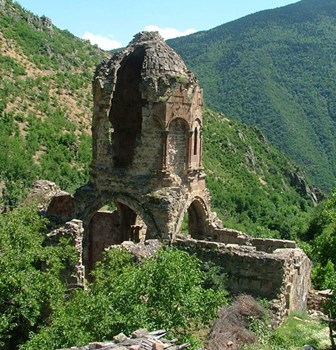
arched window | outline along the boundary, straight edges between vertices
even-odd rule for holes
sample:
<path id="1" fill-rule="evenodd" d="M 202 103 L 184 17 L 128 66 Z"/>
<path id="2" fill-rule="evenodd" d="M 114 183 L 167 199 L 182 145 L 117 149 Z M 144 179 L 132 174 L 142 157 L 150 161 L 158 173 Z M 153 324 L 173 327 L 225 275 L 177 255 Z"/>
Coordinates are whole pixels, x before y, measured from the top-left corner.
<path id="1" fill-rule="evenodd" d="M 198 151 L 198 131 L 197 127 L 195 127 L 194 132 L 194 141 L 193 154 L 196 155 L 197 155 Z"/>
<path id="2" fill-rule="evenodd" d="M 203 239 L 207 231 L 207 218 L 208 216 L 206 208 L 202 200 L 200 199 L 195 199 L 191 204 L 185 214 L 184 219 L 184 226 L 182 223 L 182 231 L 187 230 L 191 237 L 197 239 Z"/>

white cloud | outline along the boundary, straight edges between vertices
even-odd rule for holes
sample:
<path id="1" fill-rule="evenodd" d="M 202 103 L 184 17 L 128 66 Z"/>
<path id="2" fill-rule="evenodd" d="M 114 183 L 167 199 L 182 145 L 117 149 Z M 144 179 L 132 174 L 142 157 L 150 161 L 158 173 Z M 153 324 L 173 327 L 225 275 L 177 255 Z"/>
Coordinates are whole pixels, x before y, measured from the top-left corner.
<path id="1" fill-rule="evenodd" d="M 183 31 L 180 31 L 175 28 L 161 28 L 157 26 L 153 25 L 148 25 L 145 27 L 145 31 L 158 31 L 163 38 L 167 40 L 173 38 L 188 35 L 196 32 L 196 29 L 187 29 Z"/>
<path id="2" fill-rule="evenodd" d="M 101 49 L 105 50 L 109 50 L 118 48 L 122 47 L 122 44 L 118 41 L 105 36 L 100 35 L 96 35 L 89 32 L 86 32 L 82 37 L 83 39 L 87 39 L 88 40 L 93 44 L 97 44 Z"/>

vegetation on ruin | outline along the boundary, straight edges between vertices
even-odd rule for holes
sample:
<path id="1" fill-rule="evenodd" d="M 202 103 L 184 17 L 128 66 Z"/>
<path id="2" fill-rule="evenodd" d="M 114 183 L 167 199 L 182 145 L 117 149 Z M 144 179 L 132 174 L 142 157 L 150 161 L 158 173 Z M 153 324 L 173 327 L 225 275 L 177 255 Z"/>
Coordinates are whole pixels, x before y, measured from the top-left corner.
<path id="1" fill-rule="evenodd" d="M 204 327 L 215 317 L 218 307 L 226 303 L 226 292 L 221 288 L 210 288 L 216 286 L 214 271 L 206 274 L 200 270 L 200 262 L 197 258 L 179 250 L 169 249 L 159 251 L 157 257 L 137 263 L 126 250 L 110 249 L 93 272 L 94 282 L 88 284 L 87 289 L 74 291 L 70 295 L 66 291 L 66 287 L 60 278 L 60 274 L 65 265 L 74 258 L 74 249 L 66 240 L 57 246 L 45 246 L 46 221 L 37 214 L 36 208 L 29 206 L 23 206 L 0 216 L 0 239 L 1 243 L 0 264 L 0 347 L 7 349 L 52 349 L 85 344 L 94 341 L 108 340 L 120 332 L 128 334 L 139 328 L 158 329 L 166 328 L 172 336 L 187 337 L 200 327 Z"/>
<path id="2" fill-rule="evenodd" d="M 0 253 L 0 345 L 1 349 L 16 349 L 18 345 L 22 344 L 48 319 L 48 315 L 58 308 L 62 303 L 66 294 L 66 287 L 60 280 L 59 275 L 66 261 L 73 258 L 73 248 L 64 241 L 58 247 L 43 247 L 46 221 L 38 215 L 36 208 L 29 206 L 24 206 L 0 216 L 0 240 L 1 244 Z"/>
<path id="3" fill-rule="evenodd" d="M 318 187 L 329 193 L 336 184 L 336 147 L 335 138 L 336 132 L 335 115 L 336 87 L 334 81 L 336 65 L 334 58 L 334 43 L 336 39 L 336 2 L 328 0 L 303 0 L 294 4 L 272 10 L 259 12 L 209 30 L 200 32 L 184 37 L 168 40 L 168 44 L 176 50 L 199 79 L 204 90 L 205 102 L 211 109 L 222 112 L 229 117 L 240 120 L 249 125 L 258 126 L 271 142 L 280 150 L 284 152 L 308 173 Z"/>
<path id="4" fill-rule="evenodd" d="M 213 269 L 206 274 L 199 271 L 197 259 L 174 251 L 162 251 L 158 259 L 137 266 L 125 252 L 111 251 L 95 272 L 96 280 L 87 291 L 76 291 L 70 299 L 59 276 L 65 263 L 72 258 L 73 251 L 64 241 L 62 247 L 44 247 L 45 222 L 32 208 L 18 207 L 34 180 L 41 178 L 53 181 L 70 192 L 87 181 L 91 154 L 90 121 L 92 109 L 91 83 L 94 67 L 106 57 L 106 53 L 65 31 L 47 25 L 40 19 L 11 1 L 6 0 L 0 18 L 0 209 L 0 342 L 12 350 L 19 345 L 24 349 L 46 348 L 53 342 L 52 348 L 106 339 L 120 330 L 128 332 L 137 327 L 167 327 L 174 335 L 178 330 L 188 333 L 212 317 L 216 308 L 225 298 L 222 291 L 210 289 L 222 285 Z M 274 144 L 300 163 L 301 168 L 311 174 L 315 183 L 328 192 L 335 183 L 335 87 L 329 82 L 336 67 L 329 50 L 335 41 L 334 18 L 335 11 L 333 2 L 322 0 L 303 0 L 292 7 L 263 12 L 215 29 L 171 41 L 200 79 L 208 105 L 248 124 L 258 125 Z M 336 241 L 336 192 L 315 208 L 308 192 L 292 180 L 291 174 L 297 174 L 305 188 L 312 189 L 312 184 L 291 161 L 271 146 L 259 130 L 207 109 L 204 113 L 204 164 L 214 209 L 225 225 L 254 235 L 297 239 L 315 264 L 313 277 L 316 287 L 336 289 Z M 255 324 L 255 331 L 266 338 L 264 348 L 285 349 L 302 327 L 292 318 L 293 326 L 284 326 L 275 333 L 266 332 L 263 324 Z M 336 319 L 336 292 L 327 305 L 327 310 Z M 169 282 L 172 277 L 179 284 L 175 291 L 170 291 Z M 111 287 L 110 279 L 117 270 L 121 273 L 115 278 L 118 282 Z M 182 300 L 176 313 L 171 313 L 171 305 L 176 306 L 176 299 Z M 269 26 L 269 30 L 260 30 L 260 22 Z M 130 302 L 122 305 L 117 303 L 127 297 Z M 107 307 L 112 302 L 116 313 Z M 105 269 L 113 264 L 115 271 Z M 176 271 L 185 271 L 187 275 L 180 275 Z M 145 274 L 151 275 L 151 279 L 144 279 Z M 120 312 L 125 306 L 128 314 Z M 165 288 L 157 288 L 159 282 Z M 157 306 L 160 312 L 152 312 Z M 193 329 L 186 327 L 190 322 Z M 182 289 L 191 293 L 181 293 Z"/>

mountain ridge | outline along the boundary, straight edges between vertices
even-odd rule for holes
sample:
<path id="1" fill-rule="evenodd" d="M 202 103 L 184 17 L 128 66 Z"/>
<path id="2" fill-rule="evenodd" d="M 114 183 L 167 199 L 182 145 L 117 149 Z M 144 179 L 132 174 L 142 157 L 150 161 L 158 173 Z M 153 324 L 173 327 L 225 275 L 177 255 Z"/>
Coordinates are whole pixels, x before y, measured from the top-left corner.
<path id="1" fill-rule="evenodd" d="M 250 125 L 257 125 L 272 143 L 300 165 L 313 179 L 316 185 L 328 192 L 336 185 L 336 146 L 334 141 L 336 137 L 336 115 L 333 108 L 336 98 L 336 90 L 331 82 L 336 75 L 336 66 L 333 59 L 336 27 L 336 2 L 304 0 L 297 3 L 274 9 L 262 11 L 222 25 L 209 30 L 167 41 L 182 57 L 189 68 L 197 75 L 204 90 L 205 102 L 210 108 L 219 111 L 232 118 L 241 120 Z"/>
<path id="2" fill-rule="evenodd" d="M 61 31 L 52 25 L 50 21 L 36 16 L 7 0 L 7 12 L 0 19 L 0 34 L 4 39 L 0 52 L 0 73 L 4 78 L 0 83 L 0 184 L 2 194 L 0 200 L 2 208 L 11 208 L 17 205 L 35 179 L 43 178 L 55 182 L 63 189 L 71 192 L 87 182 L 91 157 L 91 137 L 89 133 L 92 105 L 91 83 L 94 67 L 108 55 L 84 40 L 76 38 L 67 31 Z M 295 222 L 308 213 L 316 202 L 315 191 L 298 171 L 297 167 L 270 146 L 258 130 L 251 128 L 206 109 L 204 113 L 204 162 L 208 175 L 207 182 L 213 198 L 214 209 L 227 225 L 258 235 L 268 235 L 290 237 L 298 226 Z"/>

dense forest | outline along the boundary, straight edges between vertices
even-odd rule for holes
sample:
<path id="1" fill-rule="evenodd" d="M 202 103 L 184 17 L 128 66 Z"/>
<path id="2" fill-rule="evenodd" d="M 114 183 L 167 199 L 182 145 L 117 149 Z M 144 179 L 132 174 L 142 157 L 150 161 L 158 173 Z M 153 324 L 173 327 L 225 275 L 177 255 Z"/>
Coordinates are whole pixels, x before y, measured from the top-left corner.
<path id="1" fill-rule="evenodd" d="M 86 291 L 78 290 L 70 296 L 59 276 L 65 265 L 72 261 L 74 252 L 66 239 L 57 247 L 47 247 L 44 240 L 48 222 L 38 215 L 34 207 L 21 205 L 36 178 L 55 181 L 62 189 L 72 192 L 87 181 L 91 157 L 90 121 L 92 112 L 91 82 L 95 66 L 110 55 L 89 43 L 55 27 L 47 17 L 39 18 L 10 0 L 4 0 L 0 5 L 0 153 L 0 345 L 6 349 L 49 349 L 107 339 L 120 331 L 129 332 L 140 327 L 167 328 L 172 336 L 186 337 L 196 349 L 199 345 L 199 326 L 205 327 L 213 317 L 218 307 L 229 302 L 224 283 L 217 283 L 221 272 L 215 269 L 205 272 L 194 257 L 172 250 L 163 250 L 155 260 L 137 266 L 125 252 L 111 250 L 93 272 L 96 278 Z M 238 229 L 255 236 L 295 239 L 314 262 L 313 280 L 316 288 L 335 288 L 336 240 L 336 192 L 324 199 L 317 185 L 329 192 L 334 174 L 326 165 L 332 159 L 334 127 L 326 115 L 316 112 L 315 107 L 325 111 L 318 94 L 311 100 L 309 93 L 317 87 L 308 85 L 312 76 L 320 82 L 319 92 L 326 91 L 332 96 L 333 88 L 326 76 L 315 70 L 297 88 L 294 73 L 276 73 L 284 79 L 292 78 L 297 90 L 296 101 L 286 92 L 287 100 L 276 90 L 269 89 L 252 96 L 248 90 L 249 84 L 263 86 L 262 80 L 253 81 L 260 72 L 251 70 L 247 63 L 258 58 L 253 52 L 253 47 L 263 43 L 261 32 L 247 30 L 247 23 L 262 23 L 258 16 L 269 16 L 269 23 L 280 17 L 277 11 L 287 11 L 287 7 L 251 16 L 229 25 L 237 29 L 246 26 L 244 35 L 250 38 L 250 55 L 239 61 L 252 75 L 248 82 L 236 78 L 238 86 L 230 88 L 231 100 L 223 93 L 229 88 L 213 83 L 222 74 L 209 74 L 208 58 L 204 58 L 204 67 L 197 65 L 203 60 L 192 55 L 193 42 L 182 44 L 191 53 L 184 57 L 202 81 L 207 105 L 223 113 L 204 108 L 204 165 L 213 208 L 226 226 Z M 276 114 L 268 98 L 271 91 L 279 104 L 278 112 L 288 108 L 288 129 L 297 123 L 305 130 L 321 130 L 329 127 L 329 135 L 319 134 L 319 142 L 330 150 L 326 159 L 323 148 L 311 148 L 296 129 L 293 141 L 302 156 L 319 157 L 320 183 L 315 172 L 311 181 L 301 169 L 310 170 L 304 159 L 299 167 L 269 143 L 264 134 L 278 147 L 282 148 L 263 125 L 251 127 L 236 119 L 242 119 L 248 124 L 256 123 L 243 118 L 244 114 L 274 123 L 282 128 L 281 114 Z M 272 342 L 272 349 L 292 348 L 297 340 L 295 327 L 286 326 L 275 335 L 269 331 L 266 322 L 251 324 L 259 335 Z M 299 103 L 304 94 L 309 102 L 299 112 L 305 114 L 307 109 L 316 116 L 313 128 L 307 118 L 296 120 L 297 111 L 289 101 Z M 218 61 L 224 46 L 217 43 L 215 35 L 200 52 L 213 55 L 213 59 Z M 308 21 L 314 30 L 320 26 L 312 11 L 310 21 L 302 11 L 304 32 Z M 240 88 L 250 99 L 249 103 L 234 95 Z M 281 39 L 289 34 L 279 26 L 278 47 L 283 45 Z M 336 317 L 336 301 L 332 299 L 327 309 Z M 237 34 L 235 45 L 245 46 L 244 37 Z M 213 29 L 218 38 L 227 37 L 221 31 L 225 26 Z M 208 35 L 205 31 L 183 39 L 190 40 Z M 291 37 L 292 47 L 300 47 L 300 38 Z M 302 7 L 317 6 L 314 1 L 303 0 Z M 230 74 L 237 74 L 244 68 L 239 63 Z M 281 63 L 291 66 L 292 55 L 288 53 L 288 60 Z M 147 303 L 138 303 L 145 290 Z M 172 279 L 179 287 L 173 290 L 169 287 Z M 297 21 L 301 18 L 301 9 L 296 15 Z M 285 134 L 281 134 L 284 141 L 290 142 Z M 324 99 L 331 111 L 331 101 Z M 303 342 L 311 340 L 301 334 Z M 264 73 L 268 80 L 274 75 Z M 282 22 L 290 21 L 286 14 Z"/>
<path id="2" fill-rule="evenodd" d="M 336 116 L 335 112 L 336 88 L 334 83 L 336 71 L 334 43 L 336 39 L 336 2 L 328 0 L 303 0 L 294 4 L 272 10 L 259 12 L 209 30 L 167 41 L 182 57 L 191 70 L 197 75 L 204 90 L 206 104 L 211 108 L 228 116 L 260 128 L 272 144 L 296 162 L 313 180 L 318 187 L 329 193 L 336 183 Z"/>

